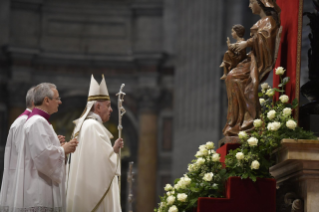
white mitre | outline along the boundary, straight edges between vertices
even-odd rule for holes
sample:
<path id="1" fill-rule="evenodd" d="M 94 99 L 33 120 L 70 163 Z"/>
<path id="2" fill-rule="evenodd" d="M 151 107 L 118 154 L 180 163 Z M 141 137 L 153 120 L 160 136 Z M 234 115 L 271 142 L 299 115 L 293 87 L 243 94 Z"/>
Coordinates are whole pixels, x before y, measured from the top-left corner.
<path id="1" fill-rule="evenodd" d="M 84 121 L 87 117 L 93 106 L 97 101 L 102 100 L 110 100 L 109 94 L 106 83 L 104 77 L 104 75 L 102 75 L 102 80 L 99 86 L 98 82 L 95 79 L 93 75 L 92 74 L 90 85 L 88 98 L 86 107 L 83 112 L 80 118 L 73 121 L 74 124 L 76 125 L 74 130 L 72 134 L 72 138 L 74 138 L 78 136 L 80 132 L 82 125 Z"/>

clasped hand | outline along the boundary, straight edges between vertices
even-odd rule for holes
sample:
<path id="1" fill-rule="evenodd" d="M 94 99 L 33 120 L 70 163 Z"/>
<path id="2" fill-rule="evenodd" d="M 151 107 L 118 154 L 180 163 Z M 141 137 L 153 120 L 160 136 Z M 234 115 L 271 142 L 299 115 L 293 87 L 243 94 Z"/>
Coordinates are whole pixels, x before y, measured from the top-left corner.
<path id="1" fill-rule="evenodd" d="M 64 148 L 65 154 L 73 153 L 76 149 L 78 142 L 76 138 L 75 138 L 71 140 L 70 141 L 63 144 L 62 147 Z"/>
<path id="2" fill-rule="evenodd" d="M 122 138 L 118 138 L 120 139 L 117 139 L 114 143 L 113 149 L 115 153 L 119 153 L 119 150 L 124 147 L 124 143 Z"/>

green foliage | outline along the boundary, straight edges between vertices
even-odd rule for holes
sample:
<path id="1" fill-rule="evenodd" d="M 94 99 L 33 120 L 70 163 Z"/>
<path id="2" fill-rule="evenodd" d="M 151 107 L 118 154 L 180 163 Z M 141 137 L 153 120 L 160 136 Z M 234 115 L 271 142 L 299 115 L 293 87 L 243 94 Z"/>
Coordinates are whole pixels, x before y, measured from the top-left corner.
<path id="1" fill-rule="evenodd" d="M 227 176 L 238 176 L 244 179 L 249 178 L 254 181 L 258 178 L 270 178 L 272 177 L 269 172 L 269 168 L 275 163 L 271 156 L 272 153 L 275 149 L 280 147 L 281 140 L 285 138 L 296 139 L 317 139 L 312 132 L 306 131 L 297 125 L 292 116 L 293 110 L 298 106 L 298 102 L 295 98 L 290 105 L 288 102 L 288 96 L 282 94 L 279 101 L 274 102 L 272 96 L 267 96 L 266 90 L 271 89 L 268 85 L 268 89 L 264 89 L 257 95 L 262 98 L 261 105 L 261 113 L 259 122 L 262 124 L 254 122 L 255 128 L 250 134 L 250 135 L 241 139 L 242 144 L 238 149 L 231 151 L 226 157 Z M 278 86 L 283 89 L 272 88 L 277 92 L 284 93 L 284 87 L 289 81 L 289 77 L 285 77 Z M 253 137 L 258 140 L 257 146 L 249 145 L 249 139 Z M 237 159 L 236 154 L 240 152 L 244 154 L 244 159 Z M 257 161 L 259 163 L 259 167 L 252 168 L 253 161 Z M 263 85 L 262 87 L 267 87 L 267 85 Z"/>
<path id="2" fill-rule="evenodd" d="M 188 171 L 183 177 L 179 178 L 174 181 L 174 186 L 168 185 L 164 189 L 168 192 L 161 198 L 161 202 L 155 212 L 169 212 L 173 211 L 186 212 L 197 206 L 197 201 L 199 197 L 224 197 L 225 189 L 225 182 L 228 177 L 235 176 L 255 181 L 259 178 L 272 178 L 269 172 L 269 168 L 275 163 L 271 155 L 275 149 L 280 147 L 281 140 L 285 138 L 298 139 L 317 139 L 312 132 L 305 131 L 297 125 L 292 116 L 293 111 L 298 105 L 298 101 L 293 99 L 292 104 L 288 103 L 289 98 L 285 95 L 280 95 L 280 101 L 274 102 L 272 97 L 276 91 L 283 94 L 285 85 L 290 81 L 288 76 L 280 80 L 279 88 L 270 88 L 267 83 L 262 85 L 262 92 L 257 94 L 260 98 L 261 112 L 260 119 L 255 119 L 254 124 L 255 128 L 248 135 L 244 132 L 240 132 L 238 135 L 241 140 L 241 146 L 235 150 L 231 150 L 225 158 L 226 169 L 222 167 L 219 156 L 214 150 L 214 144 L 210 142 L 200 146 L 199 150 L 196 154 L 197 159 L 192 160 L 188 167 Z"/>

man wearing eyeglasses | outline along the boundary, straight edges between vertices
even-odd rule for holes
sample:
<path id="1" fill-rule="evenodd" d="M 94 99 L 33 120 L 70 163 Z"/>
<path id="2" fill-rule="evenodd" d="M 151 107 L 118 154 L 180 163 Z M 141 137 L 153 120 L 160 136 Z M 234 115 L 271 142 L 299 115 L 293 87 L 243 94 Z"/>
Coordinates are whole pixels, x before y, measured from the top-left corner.
<path id="1" fill-rule="evenodd" d="M 15 196 L 15 203 L 12 210 L 10 207 L 9 211 L 65 211 L 65 165 L 66 155 L 75 151 L 78 142 L 75 138 L 61 146 L 59 139 L 52 126 L 49 121 L 50 115 L 57 112 L 60 104 L 62 104 L 57 88 L 54 84 L 46 83 L 42 83 L 34 88 L 34 103 L 35 107 L 29 117 L 24 126 L 24 141 L 23 150 L 18 158 L 17 185 Z"/>

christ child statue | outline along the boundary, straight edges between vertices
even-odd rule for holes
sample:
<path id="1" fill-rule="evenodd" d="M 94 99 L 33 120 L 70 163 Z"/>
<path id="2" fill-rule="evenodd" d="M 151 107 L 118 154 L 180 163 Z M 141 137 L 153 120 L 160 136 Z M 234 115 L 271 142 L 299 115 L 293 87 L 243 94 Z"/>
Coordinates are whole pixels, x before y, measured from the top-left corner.
<path id="1" fill-rule="evenodd" d="M 232 28 L 232 36 L 236 41 L 236 43 L 231 44 L 230 41 L 229 37 L 227 37 L 227 42 L 228 50 L 225 52 L 222 64 L 219 66 L 224 68 L 224 75 L 219 79 L 223 80 L 225 79 L 227 74 L 234 68 L 238 65 L 237 64 L 246 58 L 246 49 L 244 49 L 238 52 L 235 49 L 235 45 L 240 42 L 246 40 L 243 38 L 245 33 L 245 28 L 241 25 L 234 25 Z"/>

